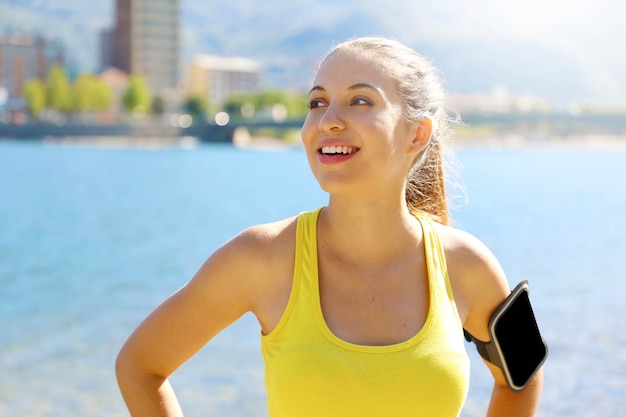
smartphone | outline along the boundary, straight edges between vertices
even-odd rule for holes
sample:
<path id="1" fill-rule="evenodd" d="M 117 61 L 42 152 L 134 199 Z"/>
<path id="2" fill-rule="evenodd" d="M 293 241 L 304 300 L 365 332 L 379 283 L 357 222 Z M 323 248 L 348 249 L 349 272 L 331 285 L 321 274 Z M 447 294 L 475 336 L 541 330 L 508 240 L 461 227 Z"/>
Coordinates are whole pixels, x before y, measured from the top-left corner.
<path id="1" fill-rule="evenodd" d="M 490 342 L 481 342 L 466 332 L 466 336 L 477 345 L 478 350 L 483 357 L 501 368 L 509 386 L 512 390 L 519 391 L 523 389 L 532 377 L 540 368 L 547 358 L 548 348 L 540 333 L 530 301 L 527 281 L 521 281 L 503 303 L 499 305 L 492 315 L 489 324 Z"/>

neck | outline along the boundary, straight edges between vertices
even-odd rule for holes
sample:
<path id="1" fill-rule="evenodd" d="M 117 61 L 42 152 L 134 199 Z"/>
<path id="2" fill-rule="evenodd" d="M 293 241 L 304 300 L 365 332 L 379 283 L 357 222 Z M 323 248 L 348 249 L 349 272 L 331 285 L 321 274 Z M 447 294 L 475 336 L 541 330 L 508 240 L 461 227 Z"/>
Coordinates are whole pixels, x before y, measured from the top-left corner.
<path id="1" fill-rule="evenodd" d="M 409 212 L 403 199 L 392 203 L 385 201 L 372 201 L 366 204 L 344 201 L 331 197 L 329 204 L 320 215 L 318 234 L 321 245 L 343 259 L 361 264 L 366 263 L 376 264 L 385 262 L 414 250 L 421 239 L 421 229 L 417 221 Z"/>

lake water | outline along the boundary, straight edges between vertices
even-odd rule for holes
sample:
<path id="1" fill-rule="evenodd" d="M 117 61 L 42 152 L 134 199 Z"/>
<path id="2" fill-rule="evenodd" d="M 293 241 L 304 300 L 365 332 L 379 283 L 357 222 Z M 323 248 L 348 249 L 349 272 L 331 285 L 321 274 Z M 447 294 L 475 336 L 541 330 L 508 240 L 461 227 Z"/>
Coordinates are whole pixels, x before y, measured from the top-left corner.
<path id="1" fill-rule="evenodd" d="M 121 150 L 52 146 L 39 142 L 0 141 L 0 415 L 45 416 L 127 416 L 115 379 L 113 369 L 115 355 L 128 334 L 160 301 L 186 282 L 212 251 L 241 229 L 257 223 L 275 220 L 324 205 L 327 199 L 310 176 L 303 151 L 245 151 L 226 146 L 200 146 L 194 149 Z M 545 386 L 538 416 L 626 416 L 626 176 L 626 150 L 554 149 L 474 149 L 458 150 L 467 200 L 458 201 L 454 216 L 457 224 L 482 239 L 500 259 L 511 285 L 528 278 L 535 311 L 551 352 L 545 367 Z M 212 341 L 171 378 L 186 416 L 262 416 L 266 415 L 258 325 L 247 315 Z M 471 388 L 462 416 L 484 416 L 491 388 L 487 369 L 481 365 L 472 345 L 467 346 L 472 361 Z"/>

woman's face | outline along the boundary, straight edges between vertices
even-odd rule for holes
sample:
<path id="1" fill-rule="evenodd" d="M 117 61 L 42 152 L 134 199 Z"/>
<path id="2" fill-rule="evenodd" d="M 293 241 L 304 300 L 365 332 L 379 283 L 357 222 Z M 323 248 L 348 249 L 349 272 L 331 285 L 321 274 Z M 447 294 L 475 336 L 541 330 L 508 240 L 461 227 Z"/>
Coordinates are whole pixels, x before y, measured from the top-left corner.
<path id="1" fill-rule="evenodd" d="M 331 193 L 362 192 L 374 193 L 378 189 L 394 193 L 402 191 L 409 167 L 416 154 L 411 144 L 416 134 L 417 124 L 407 122 L 403 116 L 403 102 L 394 82 L 375 62 L 343 52 L 335 52 L 326 59 L 320 67 L 309 95 L 310 111 L 302 128 L 302 137 L 311 169 L 323 190 Z"/>

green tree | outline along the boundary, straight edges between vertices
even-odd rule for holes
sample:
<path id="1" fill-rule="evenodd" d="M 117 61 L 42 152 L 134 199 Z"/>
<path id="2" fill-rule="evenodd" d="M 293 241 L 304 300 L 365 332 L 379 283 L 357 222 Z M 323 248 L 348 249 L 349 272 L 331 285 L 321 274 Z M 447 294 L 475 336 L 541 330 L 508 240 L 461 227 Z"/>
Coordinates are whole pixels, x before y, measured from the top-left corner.
<path id="1" fill-rule="evenodd" d="M 78 76 L 75 81 L 72 87 L 72 93 L 73 103 L 72 107 L 74 111 L 81 112 L 93 111 L 93 102 L 94 88 L 93 75 L 84 73 Z"/>
<path id="2" fill-rule="evenodd" d="M 261 92 L 258 96 L 258 104 L 259 108 L 264 109 L 270 108 L 277 104 L 281 104 L 286 105 L 289 99 L 288 95 L 285 91 L 279 90 L 266 90 L 268 91 Z"/>
<path id="3" fill-rule="evenodd" d="M 259 107 L 259 97 L 256 95 L 233 95 L 224 103 L 223 108 L 224 111 L 234 118 L 252 118 Z"/>
<path id="4" fill-rule="evenodd" d="M 55 65 L 50 70 L 46 78 L 45 84 L 46 90 L 46 104 L 51 109 L 63 112 L 67 112 L 71 111 L 72 105 L 72 92 L 70 83 L 64 68 L 60 65 Z"/>
<path id="5" fill-rule="evenodd" d="M 199 94 L 195 94 L 189 96 L 186 100 L 183 107 L 186 112 L 191 115 L 195 123 L 196 122 L 205 120 L 208 112 L 209 106 L 208 99 L 203 95 Z"/>
<path id="6" fill-rule="evenodd" d="M 129 84 L 122 97 L 122 104 L 126 111 L 130 113 L 137 113 L 144 114 L 150 111 L 151 107 L 151 94 L 148 86 L 144 78 L 140 75 L 135 74 L 130 77 Z"/>
<path id="7" fill-rule="evenodd" d="M 282 90 L 268 90 L 255 95 L 234 95 L 229 98 L 224 106 L 224 110 L 230 115 L 236 117 L 250 117 L 250 114 L 241 114 L 247 109 L 252 109 L 252 115 L 256 112 L 271 113 L 274 106 L 279 105 L 283 105 L 287 112 L 287 118 L 292 119 L 304 119 L 308 113 L 307 96 L 303 94 L 292 94 Z"/>
<path id="8" fill-rule="evenodd" d="M 113 94 L 108 86 L 99 78 L 92 74 L 85 73 L 78 76 L 72 86 L 72 110 L 79 112 L 95 112 L 105 110 L 112 106 L 113 98 Z"/>
<path id="9" fill-rule="evenodd" d="M 93 101 L 92 103 L 94 111 L 103 111 L 109 109 L 113 103 L 113 93 L 111 89 L 103 80 L 98 77 L 94 76 L 93 81 Z"/>
<path id="10" fill-rule="evenodd" d="M 289 119 L 304 119 L 307 115 L 309 110 L 308 103 L 308 94 L 291 94 L 286 97 L 287 99 L 285 103 L 284 103 L 287 109 Z"/>
<path id="11" fill-rule="evenodd" d="M 44 108 L 46 104 L 46 88 L 43 82 L 37 79 L 33 79 L 28 81 L 25 85 L 22 93 L 24 98 L 26 102 L 26 105 L 30 113 L 36 117 L 38 117 L 40 113 Z"/>
<path id="12" fill-rule="evenodd" d="M 72 87 L 72 110 L 79 112 L 95 112 L 108 109 L 112 103 L 112 93 L 109 87 L 98 77 L 92 74 L 84 73 L 77 77 Z"/>

